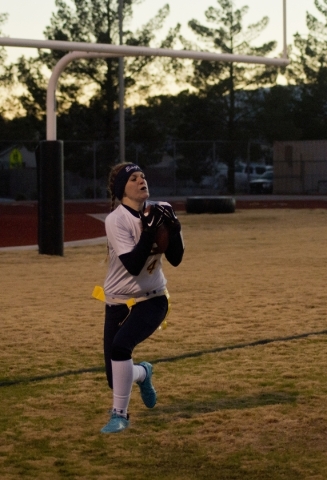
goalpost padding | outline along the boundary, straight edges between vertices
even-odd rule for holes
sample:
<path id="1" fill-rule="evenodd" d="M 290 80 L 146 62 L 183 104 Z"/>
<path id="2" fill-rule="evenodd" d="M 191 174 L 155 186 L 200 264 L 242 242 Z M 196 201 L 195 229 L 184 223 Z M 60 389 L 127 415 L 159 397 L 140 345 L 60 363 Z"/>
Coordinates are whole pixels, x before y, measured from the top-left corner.
<path id="1" fill-rule="evenodd" d="M 64 252 L 64 201 L 63 160 L 63 141 L 41 141 L 36 151 L 37 169 L 38 197 L 38 237 L 39 253 L 42 254 L 63 256 Z"/>

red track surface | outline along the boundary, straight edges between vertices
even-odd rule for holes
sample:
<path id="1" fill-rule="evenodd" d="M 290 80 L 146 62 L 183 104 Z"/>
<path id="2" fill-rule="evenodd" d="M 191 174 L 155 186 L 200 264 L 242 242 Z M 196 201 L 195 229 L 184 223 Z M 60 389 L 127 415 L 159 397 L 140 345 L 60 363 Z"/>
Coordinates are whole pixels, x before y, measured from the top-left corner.
<path id="1" fill-rule="evenodd" d="M 38 215 L 38 207 L 37 202 L 9 202 L 7 203 L 0 203 L 0 247 L 24 246 L 31 245 L 37 245 Z M 97 202 L 66 202 L 64 210 L 64 242 L 95 238 L 105 236 L 104 222 L 94 218 L 88 214 L 94 214 L 109 213 L 109 204 L 104 200 Z M 236 203 L 236 209 L 253 208 L 327 208 L 327 197 L 323 198 L 316 198 L 312 197 L 296 199 L 280 199 L 272 197 L 266 199 L 265 198 L 246 198 L 248 199 L 237 198 Z M 178 211 L 185 210 L 185 200 L 170 201 L 173 207 Z"/>
<path id="2" fill-rule="evenodd" d="M 0 204 L 0 247 L 22 246 L 31 245 L 37 245 L 38 241 L 37 237 L 38 225 L 38 206 L 36 202 L 16 202 L 7 204 Z M 109 213 L 109 207 L 106 202 L 92 203 L 84 203 L 66 203 L 64 210 L 64 241 L 70 241 L 94 238 L 98 237 L 105 236 L 105 231 L 103 222 L 92 217 L 88 214 Z"/>
<path id="3" fill-rule="evenodd" d="M 37 237 L 38 225 L 38 206 L 37 202 L 26 202 L 0 203 L 0 247 L 37 245 L 38 241 Z M 105 230 L 103 221 L 91 217 L 90 214 L 94 214 L 109 213 L 109 204 L 105 201 L 97 202 L 66 202 L 64 208 L 64 242 L 89 239 L 105 236 Z M 172 202 L 180 210 L 180 202 Z M 184 201 L 181 209 L 185 208 Z"/>

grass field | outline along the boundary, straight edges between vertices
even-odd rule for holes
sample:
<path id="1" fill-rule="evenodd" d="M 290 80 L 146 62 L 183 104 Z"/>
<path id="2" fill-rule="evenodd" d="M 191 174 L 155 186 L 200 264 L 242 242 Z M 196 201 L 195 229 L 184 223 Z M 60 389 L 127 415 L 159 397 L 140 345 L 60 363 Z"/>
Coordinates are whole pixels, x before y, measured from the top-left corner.
<path id="1" fill-rule="evenodd" d="M 34 479 L 41 480 L 74 479 L 97 480 L 210 480 L 325 480 L 327 476 L 327 325 L 326 318 L 327 210 L 238 210 L 232 215 L 180 215 L 186 246 L 184 262 L 176 269 L 165 263 L 165 270 L 172 299 L 172 310 L 166 330 L 158 332 L 135 350 L 134 361 L 149 360 L 154 364 L 154 383 L 158 393 L 158 402 L 154 410 L 147 410 L 140 400 L 138 388 L 134 388 L 130 405 L 131 427 L 120 434 L 103 436 L 99 430 L 107 422 L 111 399 L 103 368 L 103 303 L 90 298 L 94 285 L 102 284 L 106 269 L 106 245 L 65 249 L 65 257 L 47 257 L 34 251 L 0 252 L 1 278 L 0 464 L 0 480 Z"/>

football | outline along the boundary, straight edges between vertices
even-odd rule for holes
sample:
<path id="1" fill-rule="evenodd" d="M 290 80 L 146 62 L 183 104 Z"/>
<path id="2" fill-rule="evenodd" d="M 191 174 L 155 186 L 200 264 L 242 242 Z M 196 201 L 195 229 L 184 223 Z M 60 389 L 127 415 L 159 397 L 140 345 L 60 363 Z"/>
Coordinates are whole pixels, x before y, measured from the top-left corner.
<path id="1" fill-rule="evenodd" d="M 162 224 L 157 230 L 155 238 L 155 242 L 157 246 L 156 252 L 159 253 L 163 253 L 167 250 L 169 242 L 169 231 L 168 227 L 164 224 Z"/>

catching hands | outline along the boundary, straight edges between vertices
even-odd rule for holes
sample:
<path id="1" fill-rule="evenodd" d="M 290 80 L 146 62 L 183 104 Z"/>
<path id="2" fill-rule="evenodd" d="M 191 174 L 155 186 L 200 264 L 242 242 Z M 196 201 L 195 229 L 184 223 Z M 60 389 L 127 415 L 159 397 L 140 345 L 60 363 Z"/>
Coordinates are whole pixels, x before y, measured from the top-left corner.
<path id="1" fill-rule="evenodd" d="M 181 225 L 172 207 L 171 206 L 163 205 L 156 205 L 161 212 L 162 212 L 163 218 L 163 222 L 168 226 L 170 231 L 172 235 L 179 233 L 181 230 Z"/>
<path id="2" fill-rule="evenodd" d="M 158 205 L 151 205 L 149 211 L 150 212 L 144 212 L 139 211 L 139 215 L 142 222 L 143 231 L 146 231 L 153 234 L 156 232 L 157 228 L 161 226 L 164 222 L 164 217 L 163 213 L 161 209 Z"/>

